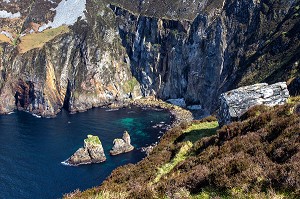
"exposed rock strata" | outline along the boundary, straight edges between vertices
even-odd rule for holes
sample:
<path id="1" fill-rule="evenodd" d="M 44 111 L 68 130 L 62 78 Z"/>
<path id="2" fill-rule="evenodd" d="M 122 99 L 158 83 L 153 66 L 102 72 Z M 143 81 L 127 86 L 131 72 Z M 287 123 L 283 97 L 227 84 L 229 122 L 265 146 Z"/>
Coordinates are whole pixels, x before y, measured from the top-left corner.
<path id="1" fill-rule="evenodd" d="M 88 135 L 88 138 L 84 140 L 84 146 L 83 148 L 79 148 L 66 162 L 67 164 L 75 166 L 83 164 L 100 163 L 106 161 L 106 159 L 102 145 L 100 139 L 96 136 Z"/>
<path id="2" fill-rule="evenodd" d="M 34 1 L 25 0 L 0 2 L 1 8 L 11 13 L 22 13 L 19 19 L 0 19 L 2 30 L 0 34 L 0 113 L 7 113 L 17 108 L 32 112 L 46 117 L 56 115 L 63 107 L 72 112 L 84 111 L 90 108 L 109 104 L 116 101 L 143 96 L 154 96 L 163 100 L 170 99 L 183 98 L 188 105 L 200 105 L 208 112 L 214 111 L 220 94 L 230 89 L 259 82 L 271 82 L 287 80 L 292 76 L 299 75 L 299 11 L 299 1 L 294 0 L 282 1 L 246 1 L 234 0 L 192 1 L 164 1 L 160 4 L 153 0 L 141 2 L 137 0 L 127 1 L 112 0 L 94 1 L 86 0 L 84 19 L 80 18 L 64 32 L 53 29 L 56 36 L 50 40 L 42 40 L 37 47 L 22 52 L 23 47 L 30 47 L 26 41 L 31 41 L 39 27 L 55 19 L 55 9 L 62 1 Z M 30 95 L 28 90 L 20 90 L 19 79 L 26 84 L 32 83 Z M 47 39 L 47 33 L 42 31 L 40 38 Z M 18 91 L 21 95 L 15 98 Z M 24 99 L 25 103 L 20 103 Z"/>
<path id="3" fill-rule="evenodd" d="M 110 149 L 110 154 L 113 155 L 117 155 L 122 153 L 126 153 L 131 151 L 135 148 L 131 145 L 131 141 L 129 133 L 126 130 L 123 134 L 123 138 L 121 139 L 115 139 L 113 142 L 114 146 L 113 146 L 111 151 Z"/>
<path id="4" fill-rule="evenodd" d="M 280 105 L 284 104 L 287 100 L 289 96 L 289 91 L 287 90 L 287 86 L 285 82 L 280 82 L 275 84 L 269 85 L 265 83 L 257 84 L 249 86 L 243 87 L 223 93 L 220 97 L 220 103 L 221 105 L 218 113 L 218 117 L 220 126 L 227 124 L 238 119 L 250 108 L 256 105 L 264 105 L 271 106 Z"/>

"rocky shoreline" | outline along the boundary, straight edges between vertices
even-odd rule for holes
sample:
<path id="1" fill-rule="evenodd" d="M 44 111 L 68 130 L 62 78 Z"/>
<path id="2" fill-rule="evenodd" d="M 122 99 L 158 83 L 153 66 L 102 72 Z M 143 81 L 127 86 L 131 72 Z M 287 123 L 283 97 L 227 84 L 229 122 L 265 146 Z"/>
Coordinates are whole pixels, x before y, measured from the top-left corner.
<path id="1" fill-rule="evenodd" d="M 147 97 L 149 98 L 138 99 L 127 101 L 119 102 L 121 101 L 115 102 L 113 103 L 108 106 L 104 106 L 107 108 L 114 109 L 124 108 L 134 106 L 142 108 L 157 109 L 161 109 L 169 111 L 174 119 L 172 123 L 171 124 L 171 128 L 173 128 L 177 126 L 182 122 L 187 123 L 192 122 L 194 118 L 192 113 L 190 111 L 178 106 L 171 104 L 159 99 L 157 99 L 153 97 Z M 156 142 L 149 146 L 141 148 L 141 151 L 146 153 L 147 157 L 157 145 L 158 143 Z"/>
<path id="2" fill-rule="evenodd" d="M 147 98 L 137 99 L 125 101 L 117 101 L 107 106 L 103 106 L 103 107 L 112 109 L 116 109 L 129 107 L 134 106 L 142 108 L 147 108 L 162 109 L 170 111 L 171 115 L 174 117 L 174 121 L 171 126 L 173 127 L 178 125 L 182 122 L 190 122 L 193 120 L 193 116 L 191 112 L 190 111 L 175 105 L 171 104 L 159 99 L 157 99 L 153 97 L 149 97 Z"/>
<path id="3" fill-rule="evenodd" d="M 134 99 L 127 99 L 120 101 L 116 101 L 112 102 L 102 105 L 95 106 L 82 110 L 73 111 L 69 111 L 70 114 L 74 114 L 84 112 L 89 110 L 93 108 L 107 108 L 114 109 L 127 108 L 133 106 L 135 106 L 141 108 L 147 108 L 162 109 L 170 111 L 171 114 L 174 118 L 174 122 L 172 123 L 172 127 L 176 126 L 182 122 L 189 122 L 193 120 L 194 118 L 191 112 L 188 110 L 172 104 L 166 102 L 162 100 L 158 99 L 154 97 L 146 97 L 148 98 Z M 56 111 L 56 112 L 50 115 L 45 115 L 38 113 L 40 112 L 32 111 L 32 112 L 17 108 L 19 109 L 16 110 L 20 111 L 24 111 L 40 117 L 48 118 L 52 118 L 56 117 L 56 115 L 60 113 L 60 111 Z M 11 113 L 14 111 L 9 111 L 11 112 L 0 112 L 0 115 L 6 115 Z"/>
<path id="4" fill-rule="evenodd" d="M 161 100 L 153 98 L 143 98 L 145 99 L 140 99 L 124 101 L 117 101 L 107 106 L 103 106 L 98 108 L 105 108 L 116 109 L 125 108 L 133 106 L 143 108 L 169 110 L 174 119 L 170 127 L 174 127 L 178 125 L 182 122 L 190 122 L 193 120 L 193 116 L 191 112 L 180 107 L 175 105 L 170 104 Z M 80 148 L 68 159 L 63 163 L 70 165 L 77 166 L 83 164 L 87 164 L 104 162 L 106 159 L 103 148 L 101 142 L 97 136 L 88 135 L 88 138 L 84 140 L 84 147 Z M 130 137 L 127 131 L 125 131 L 122 139 L 115 139 L 113 148 L 110 152 L 111 155 L 116 155 L 128 152 L 134 149 L 130 142 Z M 157 144 L 156 143 L 147 147 L 142 147 L 141 151 L 147 153 L 147 157 L 153 149 Z M 97 151 L 98 155 L 96 158 L 94 151 Z"/>

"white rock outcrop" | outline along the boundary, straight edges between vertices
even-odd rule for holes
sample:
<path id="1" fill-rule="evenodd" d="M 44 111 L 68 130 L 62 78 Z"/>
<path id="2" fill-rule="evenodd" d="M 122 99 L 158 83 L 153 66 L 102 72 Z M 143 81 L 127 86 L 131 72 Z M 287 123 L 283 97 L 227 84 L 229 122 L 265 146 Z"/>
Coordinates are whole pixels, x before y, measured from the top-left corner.
<path id="1" fill-rule="evenodd" d="M 218 119 L 220 126 L 230 123 L 237 120 L 250 108 L 256 105 L 262 105 L 272 106 L 285 104 L 289 96 L 289 91 L 288 91 L 286 82 L 281 82 L 270 85 L 266 83 L 262 83 L 243 87 L 233 90 L 229 91 L 220 95 L 220 107 L 218 113 Z"/>

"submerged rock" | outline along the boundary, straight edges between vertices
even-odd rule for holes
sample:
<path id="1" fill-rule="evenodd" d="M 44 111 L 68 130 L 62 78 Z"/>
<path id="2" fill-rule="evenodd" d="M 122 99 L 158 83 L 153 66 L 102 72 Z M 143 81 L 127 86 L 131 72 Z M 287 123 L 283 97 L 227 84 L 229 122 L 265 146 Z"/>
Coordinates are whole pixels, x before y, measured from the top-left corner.
<path id="1" fill-rule="evenodd" d="M 123 135 L 123 139 L 115 139 L 113 143 L 114 145 L 112 149 L 111 151 L 110 149 L 110 154 L 113 155 L 117 155 L 122 153 L 126 153 L 131 151 L 135 148 L 131 145 L 131 141 L 129 133 L 126 130 Z"/>
<path id="2" fill-rule="evenodd" d="M 269 85 L 265 83 L 258 84 L 237 88 L 239 89 L 232 90 L 222 94 L 220 98 L 220 103 L 221 103 L 218 114 L 218 119 L 220 126 L 231 123 L 231 122 L 236 120 L 240 118 L 248 109 L 256 105 L 264 105 L 271 106 L 280 105 L 284 104 L 287 100 L 289 96 L 289 92 L 287 88 L 286 82 L 280 82 L 275 84 Z"/>
<path id="3" fill-rule="evenodd" d="M 83 164 L 100 163 L 106 161 L 106 157 L 100 140 L 98 136 L 88 135 L 88 138 L 84 140 L 84 147 L 78 149 L 66 162 L 68 164 L 76 166 L 79 165 Z"/>

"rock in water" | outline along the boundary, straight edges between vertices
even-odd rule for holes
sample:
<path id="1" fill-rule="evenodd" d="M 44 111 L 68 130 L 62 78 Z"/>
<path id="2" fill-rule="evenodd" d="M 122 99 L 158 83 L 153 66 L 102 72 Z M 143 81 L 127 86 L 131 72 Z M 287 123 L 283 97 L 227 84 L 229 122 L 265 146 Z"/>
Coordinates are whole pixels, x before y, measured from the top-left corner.
<path id="1" fill-rule="evenodd" d="M 123 135 L 123 139 L 115 139 L 113 143 L 114 145 L 112 149 L 111 151 L 110 149 L 110 154 L 113 155 L 117 155 L 122 153 L 126 153 L 131 151 L 135 148 L 131 145 L 131 141 L 129 133 L 126 130 Z"/>
<path id="2" fill-rule="evenodd" d="M 84 147 L 79 149 L 65 162 L 71 165 L 77 166 L 78 165 L 85 164 L 98 163 L 106 161 L 106 157 L 100 140 L 98 136 L 88 135 L 88 138 L 84 140 Z"/>
<path id="3" fill-rule="evenodd" d="M 241 87 L 237 89 L 229 91 L 220 95 L 220 107 L 218 113 L 218 119 L 220 126 L 230 123 L 237 120 L 250 108 L 256 105 L 262 105 L 272 106 L 284 104 L 287 100 L 289 96 L 289 91 L 288 91 L 286 82 L 280 82 L 275 84 L 269 85 L 265 83 L 257 84 L 249 86 Z"/>

